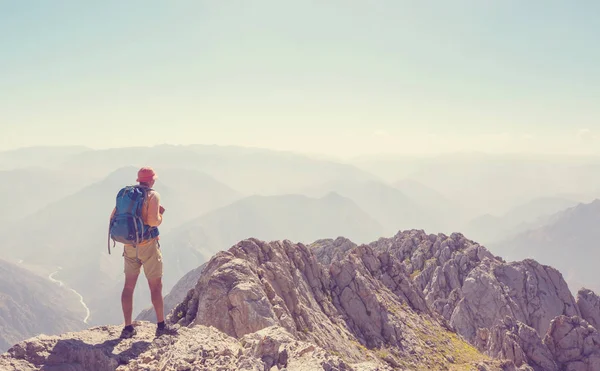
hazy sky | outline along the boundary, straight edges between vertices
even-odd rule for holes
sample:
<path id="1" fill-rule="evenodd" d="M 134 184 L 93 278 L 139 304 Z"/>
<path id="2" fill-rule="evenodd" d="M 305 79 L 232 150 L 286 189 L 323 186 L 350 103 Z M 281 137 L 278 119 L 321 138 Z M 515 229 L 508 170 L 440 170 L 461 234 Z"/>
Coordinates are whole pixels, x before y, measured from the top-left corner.
<path id="1" fill-rule="evenodd" d="M 196 1 L 0 1 L 0 150 L 40 144 L 81 144 L 99 148 L 116 146 L 195 143 L 249 145 L 341 155 L 382 152 L 439 152 L 461 150 L 559 152 L 598 151 L 600 132 L 600 21 L 600 4 L 597 0 L 567 1 L 542 0 L 366 1 Z"/>

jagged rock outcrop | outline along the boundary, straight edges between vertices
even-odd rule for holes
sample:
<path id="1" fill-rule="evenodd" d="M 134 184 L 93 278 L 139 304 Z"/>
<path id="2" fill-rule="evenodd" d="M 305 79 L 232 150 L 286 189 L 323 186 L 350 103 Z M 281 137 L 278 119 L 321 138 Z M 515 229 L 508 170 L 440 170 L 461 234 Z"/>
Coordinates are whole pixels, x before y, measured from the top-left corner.
<path id="1" fill-rule="evenodd" d="M 231 337 L 213 328 L 198 326 L 191 328 L 180 328 L 178 336 L 154 339 L 155 326 L 147 322 L 141 322 L 135 325 L 138 333 L 134 339 L 118 339 L 121 327 L 113 326 L 96 327 L 77 333 L 71 333 L 60 336 L 41 336 L 27 340 L 12 347 L 8 353 L 0 356 L 0 370 L 8 371 L 60 370 L 65 371 L 136 371 L 171 370 L 244 370 L 259 371 L 284 368 L 289 371 L 320 370 L 353 370 L 360 371 L 391 370 L 388 366 L 381 365 L 376 368 L 365 365 L 350 367 L 339 357 L 327 352 L 317 346 L 296 340 L 282 328 L 274 327 L 267 328 L 239 339 Z"/>
<path id="2" fill-rule="evenodd" d="M 329 239 L 318 240 L 310 245 L 311 248 L 315 254 L 317 259 L 321 264 L 328 265 L 335 261 L 341 261 L 350 251 L 358 246 L 357 244 L 344 237 L 339 237 L 335 240 Z"/>
<path id="3" fill-rule="evenodd" d="M 508 263 L 494 256 L 484 247 L 466 238 L 458 232 L 448 236 L 441 234 L 428 236 L 423 231 L 412 231 L 400 233 L 391 239 L 381 239 L 371 245 L 380 250 L 388 251 L 402 261 L 410 272 L 416 285 L 422 289 L 428 304 L 450 322 L 457 332 L 473 342 L 478 328 L 491 328 L 499 318 L 509 316 L 533 328 L 542 336 L 546 333 L 552 319 L 559 315 L 580 315 L 579 310 L 561 274 L 554 268 L 542 265 L 530 259 L 519 262 Z"/>
<path id="4" fill-rule="evenodd" d="M 510 316 L 533 328 L 541 335 L 545 334 L 553 318 L 563 314 L 571 316 L 580 314 L 576 304 L 559 272 L 549 267 L 543 266 L 532 260 L 507 264 L 486 259 L 466 277 L 460 294 L 461 298 L 458 302 L 450 318 L 450 322 L 457 331 L 469 339 L 473 339 L 477 328 L 490 328 L 498 317 Z"/>
<path id="5" fill-rule="evenodd" d="M 98 370 L 98 371 L 111 370 L 111 371 L 137 357 L 151 347 L 151 343 L 155 327 L 147 323 L 137 327 L 139 335 L 132 339 L 122 340 L 118 339 L 121 329 L 116 326 L 96 327 L 76 333 L 69 333 L 59 336 L 49 336 L 43 335 L 23 341 L 13 346 L 8 352 L 0 356 L 0 369 L 9 371 L 14 370 L 25 371 L 45 369 L 59 369 L 71 371 Z"/>
<path id="6" fill-rule="evenodd" d="M 420 230 L 403 231 L 391 238 L 383 238 L 368 245 L 379 254 L 385 253 L 401 263 L 403 272 L 410 277 L 415 287 L 421 291 L 428 307 L 446 320 L 451 327 L 473 344 L 477 345 L 491 356 L 512 360 L 518 366 L 552 370 L 553 357 L 540 341 L 546 334 L 552 320 L 558 315 L 579 316 L 581 312 L 561 274 L 554 268 L 542 265 L 531 259 L 508 263 L 492 254 L 484 247 L 458 233 L 449 236 L 442 234 L 427 234 Z M 335 256 L 337 261 L 352 252 L 344 247 L 349 245 L 348 241 L 338 240 L 322 240 L 310 247 L 319 251 L 330 249 L 327 253 L 318 254 L 324 264 L 328 257 Z M 600 318 L 600 311 L 589 310 L 587 315 L 592 317 L 596 312 Z M 512 322 L 497 323 L 508 317 Z M 486 339 L 482 345 L 480 335 Z"/>
<path id="7" fill-rule="evenodd" d="M 509 317 L 501 321 L 490 329 L 480 329 L 477 334 L 476 345 L 479 350 L 495 358 L 511 360 L 516 366 L 537 371 L 600 371 L 600 335 L 597 330 L 586 321 L 577 316 L 559 316 L 552 320 L 543 342 L 534 329 Z"/>
<path id="8" fill-rule="evenodd" d="M 581 313 L 581 317 L 598 330 L 600 330 L 600 297 L 592 291 L 588 289 L 583 288 L 578 291 L 577 298 L 577 304 L 579 309 Z"/>
<path id="9" fill-rule="evenodd" d="M 597 330 L 584 320 L 578 317 L 559 316 L 552 321 L 548 332 L 544 338 L 543 342 L 553 354 L 560 370 L 577 371 L 600 371 L 600 335 Z"/>
<path id="10" fill-rule="evenodd" d="M 475 340 L 477 348 L 486 354 L 496 358 L 511 360 L 516 366 L 537 371 L 558 371 L 553 355 L 542 341 L 537 332 L 532 328 L 510 317 L 506 317 L 490 329 L 485 328 L 479 329 Z"/>
<path id="11" fill-rule="evenodd" d="M 351 364 L 368 362 L 370 358 L 379 359 L 372 352 L 380 352 L 386 363 L 395 367 L 418 365 L 437 368 L 450 363 L 447 356 L 457 363 L 467 363 L 479 356 L 476 350 L 441 326 L 429 310 L 423 296 L 405 274 L 402 264 L 388 253 L 378 253 L 367 245 L 354 248 L 327 268 L 318 262 L 315 254 L 306 246 L 285 241 L 267 243 L 253 239 L 241 242 L 227 251 L 219 253 L 208 263 L 197 285 L 171 314 L 168 319 L 183 326 L 213 326 L 234 337 L 239 338 L 268 327 L 277 326 L 284 328 L 296 339 L 309 342 L 340 355 Z"/>
<path id="12" fill-rule="evenodd" d="M 277 325 L 285 328 L 294 335 L 303 332 L 312 331 L 314 326 L 319 335 L 323 335 L 326 339 L 332 336 L 339 337 L 327 339 L 331 342 L 336 342 L 341 339 L 334 328 L 321 328 L 337 319 L 329 320 L 335 312 L 332 302 L 326 300 L 326 288 L 329 284 L 325 272 L 318 264 L 315 258 L 305 249 L 298 249 L 290 242 L 266 244 L 259 241 L 249 240 L 243 241 L 226 252 L 219 253 L 209 262 L 195 288 L 173 312 L 171 318 L 183 325 L 196 324 L 209 325 L 220 329 L 231 336 L 240 337 L 267 327 Z"/>

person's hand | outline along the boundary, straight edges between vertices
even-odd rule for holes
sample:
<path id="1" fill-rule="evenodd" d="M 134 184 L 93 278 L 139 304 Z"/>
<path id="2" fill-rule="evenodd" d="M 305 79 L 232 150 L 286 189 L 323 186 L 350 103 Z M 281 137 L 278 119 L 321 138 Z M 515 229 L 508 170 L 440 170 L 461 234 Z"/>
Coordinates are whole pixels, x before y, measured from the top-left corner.
<path id="1" fill-rule="evenodd" d="M 161 215 L 164 213 L 165 209 L 162 205 L 159 207 L 159 211 Z"/>

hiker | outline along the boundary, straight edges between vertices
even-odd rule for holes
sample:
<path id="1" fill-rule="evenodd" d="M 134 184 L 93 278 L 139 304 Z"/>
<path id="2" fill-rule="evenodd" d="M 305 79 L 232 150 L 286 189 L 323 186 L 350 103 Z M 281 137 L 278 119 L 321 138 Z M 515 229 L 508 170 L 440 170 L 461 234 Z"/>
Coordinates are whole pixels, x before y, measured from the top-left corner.
<path id="1" fill-rule="evenodd" d="M 117 204 L 112 213 L 110 219 L 109 238 L 124 244 L 123 252 L 125 281 L 121 299 L 124 318 L 124 326 L 120 338 L 130 338 L 135 335 L 136 331 L 132 324 L 133 300 L 134 289 L 142 266 L 148 282 L 151 295 L 151 300 L 155 310 L 157 321 L 156 336 L 176 334 L 176 330 L 164 322 L 164 307 L 162 293 L 162 285 L 163 265 L 159 242 L 159 234 L 158 227 L 162 222 L 165 209 L 160 203 L 160 195 L 153 188 L 157 175 L 151 167 L 142 167 L 138 172 L 137 181 L 139 185 L 125 187 L 117 194 Z M 109 241 L 109 255 L 110 253 L 110 239 Z"/>

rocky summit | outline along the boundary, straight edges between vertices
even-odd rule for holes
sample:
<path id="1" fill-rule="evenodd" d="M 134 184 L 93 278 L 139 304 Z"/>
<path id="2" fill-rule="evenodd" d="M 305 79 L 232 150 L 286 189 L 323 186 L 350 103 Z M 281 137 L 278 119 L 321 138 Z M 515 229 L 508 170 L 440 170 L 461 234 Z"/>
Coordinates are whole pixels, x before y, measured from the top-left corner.
<path id="1" fill-rule="evenodd" d="M 120 327 L 96 327 L 83 331 L 54 336 L 42 335 L 16 344 L 0 357 L 1 370 L 329 370 L 600 370 L 600 336 L 596 327 L 600 318 L 600 299 L 591 291 L 582 288 L 575 300 L 559 271 L 531 260 L 508 263 L 461 234 L 433 235 L 412 229 L 366 245 L 358 245 L 345 238 L 318 241 L 310 245 L 296 244 L 286 240 L 269 242 L 247 239 L 219 253 L 177 285 L 178 304 L 169 312 L 168 321 L 179 327 L 178 335 L 154 338 L 154 326 L 145 320 L 137 323 L 138 334 L 133 339 L 119 340 Z"/>

